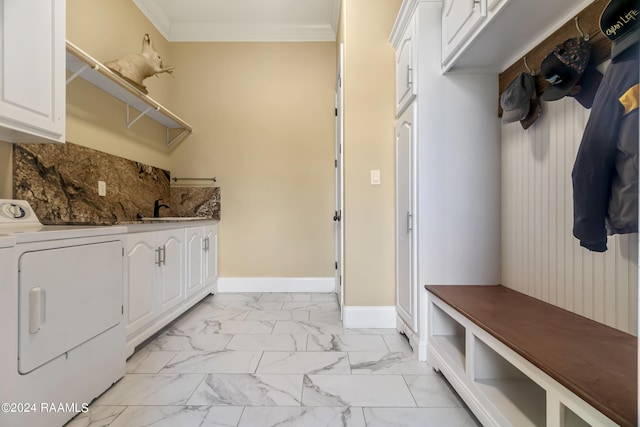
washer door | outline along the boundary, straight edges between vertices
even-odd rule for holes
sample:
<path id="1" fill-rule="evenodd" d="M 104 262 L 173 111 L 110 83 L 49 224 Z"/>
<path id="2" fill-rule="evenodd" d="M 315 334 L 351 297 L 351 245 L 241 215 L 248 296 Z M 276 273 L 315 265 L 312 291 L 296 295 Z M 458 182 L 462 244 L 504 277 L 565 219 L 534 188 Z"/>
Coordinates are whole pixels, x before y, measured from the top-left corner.
<path id="1" fill-rule="evenodd" d="M 41 250 L 23 253 L 19 260 L 19 373 L 25 374 L 72 349 L 119 323 L 122 316 L 123 270 L 122 245 L 120 241 L 107 242 Z"/>

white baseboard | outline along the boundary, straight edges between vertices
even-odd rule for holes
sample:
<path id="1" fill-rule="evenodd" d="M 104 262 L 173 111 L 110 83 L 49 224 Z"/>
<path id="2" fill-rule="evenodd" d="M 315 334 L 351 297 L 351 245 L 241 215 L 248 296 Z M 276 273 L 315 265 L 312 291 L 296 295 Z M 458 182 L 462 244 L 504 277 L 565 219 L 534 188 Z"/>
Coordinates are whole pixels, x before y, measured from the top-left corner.
<path id="1" fill-rule="evenodd" d="M 221 293 L 246 292 L 285 292 L 294 293 L 298 292 L 307 293 L 326 293 L 335 292 L 335 277 L 251 277 L 247 278 L 235 277 L 219 277 L 217 283 L 217 290 Z"/>
<path id="2" fill-rule="evenodd" d="M 343 313 L 343 327 L 360 329 L 371 328 L 396 328 L 396 310 L 395 306 L 344 306 Z"/>

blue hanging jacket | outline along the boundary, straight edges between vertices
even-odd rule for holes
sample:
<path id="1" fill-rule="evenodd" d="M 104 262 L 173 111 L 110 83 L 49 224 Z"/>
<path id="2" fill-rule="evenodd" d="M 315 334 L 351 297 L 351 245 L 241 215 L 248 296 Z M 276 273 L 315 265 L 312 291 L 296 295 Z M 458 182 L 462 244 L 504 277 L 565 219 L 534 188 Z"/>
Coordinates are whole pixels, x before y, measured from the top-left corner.
<path id="1" fill-rule="evenodd" d="M 574 224 L 573 233 L 582 246 L 592 251 L 603 252 L 607 250 L 607 235 L 634 233 L 638 232 L 638 162 L 639 128 L 638 114 L 640 70 L 638 61 L 640 45 L 636 44 L 617 56 L 608 67 L 595 97 L 592 109 L 577 155 L 572 174 L 574 207 Z"/>

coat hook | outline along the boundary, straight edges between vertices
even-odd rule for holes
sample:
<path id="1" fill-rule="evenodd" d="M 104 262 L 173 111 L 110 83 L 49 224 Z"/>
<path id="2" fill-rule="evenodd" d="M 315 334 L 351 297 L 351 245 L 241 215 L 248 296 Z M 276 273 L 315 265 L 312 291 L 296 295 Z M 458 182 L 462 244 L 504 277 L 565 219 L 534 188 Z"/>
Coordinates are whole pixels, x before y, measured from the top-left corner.
<path id="1" fill-rule="evenodd" d="M 586 41 L 589 41 L 590 37 L 588 34 L 586 36 L 584 33 L 581 29 L 579 25 L 579 18 L 577 15 L 574 20 L 575 21 L 575 25 L 582 38 Z"/>
<path id="2" fill-rule="evenodd" d="M 524 60 L 524 65 L 527 70 L 531 76 L 535 76 L 536 75 L 535 71 L 532 70 L 529 66 L 527 62 L 527 60 L 526 55 L 523 60 Z"/>

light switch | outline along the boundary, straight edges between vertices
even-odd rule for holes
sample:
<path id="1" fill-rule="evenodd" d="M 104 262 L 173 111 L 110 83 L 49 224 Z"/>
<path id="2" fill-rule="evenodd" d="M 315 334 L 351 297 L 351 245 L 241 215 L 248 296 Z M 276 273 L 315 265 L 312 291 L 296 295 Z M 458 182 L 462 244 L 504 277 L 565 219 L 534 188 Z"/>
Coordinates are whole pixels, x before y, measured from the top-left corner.
<path id="1" fill-rule="evenodd" d="M 106 196 L 106 182 L 102 181 L 98 181 L 98 195 L 101 196 Z"/>
<path id="2" fill-rule="evenodd" d="M 370 171 L 371 185 L 380 185 L 380 170 L 372 170 Z"/>

